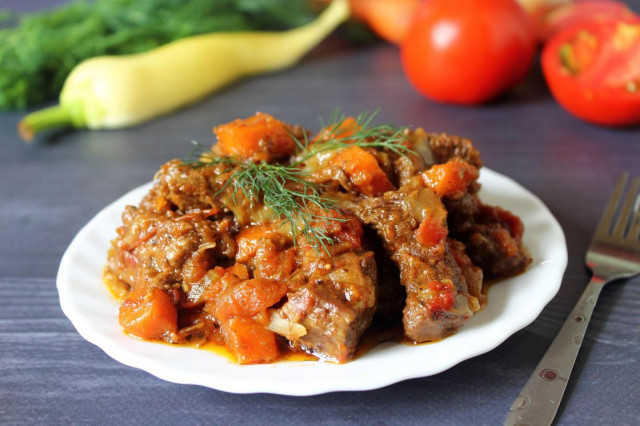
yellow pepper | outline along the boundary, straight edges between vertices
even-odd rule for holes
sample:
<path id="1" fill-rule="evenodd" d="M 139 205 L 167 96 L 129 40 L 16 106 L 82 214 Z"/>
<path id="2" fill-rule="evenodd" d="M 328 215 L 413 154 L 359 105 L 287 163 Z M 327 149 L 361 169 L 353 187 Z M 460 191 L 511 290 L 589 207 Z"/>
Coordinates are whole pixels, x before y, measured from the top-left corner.
<path id="1" fill-rule="evenodd" d="M 29 114 L 19 123 L 18 128 L 21 137 L 29 142 L 36 133 L 50 128 L 71 126 L 76 128 L 103 129 L 121 128 L 138 124 L 187 105 L 238 79 L 252 75 L 280 70 L 292 66 L 350 16 L 346 0 L 334 0 L 322 14 L 311 23 L 291 30 L 280 32 L 255 32 L 215 33 L 188 37 L 165 45 L 147 52 L 129 55 L 95 57 L 78 64 L 67 78 L 61 92 L 59 105 Z"/>

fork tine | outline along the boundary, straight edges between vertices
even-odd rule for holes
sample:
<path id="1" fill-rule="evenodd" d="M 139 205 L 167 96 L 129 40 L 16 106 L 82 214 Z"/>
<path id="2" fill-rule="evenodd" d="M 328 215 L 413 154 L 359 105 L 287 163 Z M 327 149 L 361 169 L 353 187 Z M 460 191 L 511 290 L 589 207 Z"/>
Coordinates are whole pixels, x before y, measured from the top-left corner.
<path id="1" fill-rule="evenodd" d="M 635 178 L 632 183 L 630 190 L 624 200 L 624 204 L 621 211 L 617 221 L 614 227 L 612 237 L 619 239 L 623 239 L 627 230 L 630 225 L 630 218 L 633 211 L 636 195 L 640 182 L 640 178 Z"/>
<path id="2" fill-rule="evenodd" d="M 637 177 L 634 182 L 635 183 L 636 191 L 634 192 L 636 196 L 632 206 L 632 210 L 635 211 L 634 217 L 631 219 L 631 223 L 628 234 L 628 238 L 633 242 L 637 243 L 640 238 L 640 194 L 637 189 L 640 185 L 640 177 Z"/>
<path id="3" fill-rule="evenodd" d="M 598 237 L 606 237 L 610 235 L 612 224 L 619 205 L 621 196 L 628 178 L 628 172 L 625 172 L 621 177 L 609 201 L 596 230 L 595 235 Z"/>

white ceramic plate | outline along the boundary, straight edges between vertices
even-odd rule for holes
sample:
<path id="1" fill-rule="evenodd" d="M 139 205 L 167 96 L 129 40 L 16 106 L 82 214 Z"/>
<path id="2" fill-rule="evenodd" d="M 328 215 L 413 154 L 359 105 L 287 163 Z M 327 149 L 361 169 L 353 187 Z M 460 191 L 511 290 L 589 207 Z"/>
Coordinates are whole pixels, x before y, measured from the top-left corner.
<path id="1" fill-rule="evenodd" d="M 438 343 L 410 346 L 391 342 L 380 344 L 354 361 L 341 365 L 314 361 L 284 362 L 267 365 L 238 366 L 211 351 L 139 341 L 124 334 L 118 322 L 118 303 L 109 293 L 101 279 L 110 240 L 115 237 L 115 228 L 121 224 L 120 216 L 126 204 L 137 204 L 151 186 L 146 184 L 128 193 L 101 211 L 76 236 L 62 258 L 57 279 L 57 285 L 62 309 L 82 336 L 119 362 L 144 370 L 162 379 L 176 383 L 195 384 L 235 393 L 253 393 L 262 392 L 287 395 L 310 395 L 336 391 L 350 391 L 374 389 L 407 379 L 428 376 L 444 371 L 464 360 L 492 350 L 514 333 L 531 323 L 558 291 L 567 262 L 567 253 L 564 235 L 557 221 L 538 198 L 512 180 L 484 167 L 479 180 L 483 185 L 480 195 L 484 202 L 505 207 L 521 217 L 525 225 L 524 243 L 534 260 L 526 273 L 493 285 L 490 290 L 487 307 L 472 319 L 454 335 Z"/>

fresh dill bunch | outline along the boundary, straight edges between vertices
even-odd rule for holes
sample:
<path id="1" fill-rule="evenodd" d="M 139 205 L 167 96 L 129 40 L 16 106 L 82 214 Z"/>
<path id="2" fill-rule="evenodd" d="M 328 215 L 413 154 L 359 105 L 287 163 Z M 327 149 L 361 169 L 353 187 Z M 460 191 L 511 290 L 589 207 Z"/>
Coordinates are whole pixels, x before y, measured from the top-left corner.
<path id="1" fill-rule="evenodd" d="M 401 156 L 407 156 L 416 153 L 406 145 L 408 136 L 407 127 L 400 127 L 388 124 L 371 125 L 372 121 L 379 111 L 378 109 L 371 113 L 365 112 L 358 115 L 352 123 L 347 122 L 348 117 L 335 110 L 326 125 L 321 118 L 321 128 L 330 133 L 347 133 L 347 136 L 337 137 L 332 137 L 312 143 L 308 139 L 305 133 L 305 139 L 301 141 L 296 139 L 296 143 L 300 151 L 297 163 L 301 163 L 320 153 L 336 150 L 353 146 L 386 150 Z"/>

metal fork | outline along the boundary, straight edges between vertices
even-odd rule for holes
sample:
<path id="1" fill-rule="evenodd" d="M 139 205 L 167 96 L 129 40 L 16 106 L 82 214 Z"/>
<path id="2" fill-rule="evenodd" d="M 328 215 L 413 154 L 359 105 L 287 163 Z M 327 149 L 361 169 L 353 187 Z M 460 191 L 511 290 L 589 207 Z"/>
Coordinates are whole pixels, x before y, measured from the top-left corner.
<path id="1" fill-rule="evenodd" d="M 627 196 L 622 198 L 628 178 L 627 172 L 621 178 L 604 212 L 586 255 L 586 263 L 593 275 L 587 287 L 549 348 L 541 360 L 519 395 L 512 404 L 505 423 L 506 426 L 523 425 L 550 425 L 555 417 L 599 295 L 604 285 L 615 280 L 630 278 L 640 273 L 640 196 L 638 192 L 640 185 L 640 176 L 634 179 Z"/>

